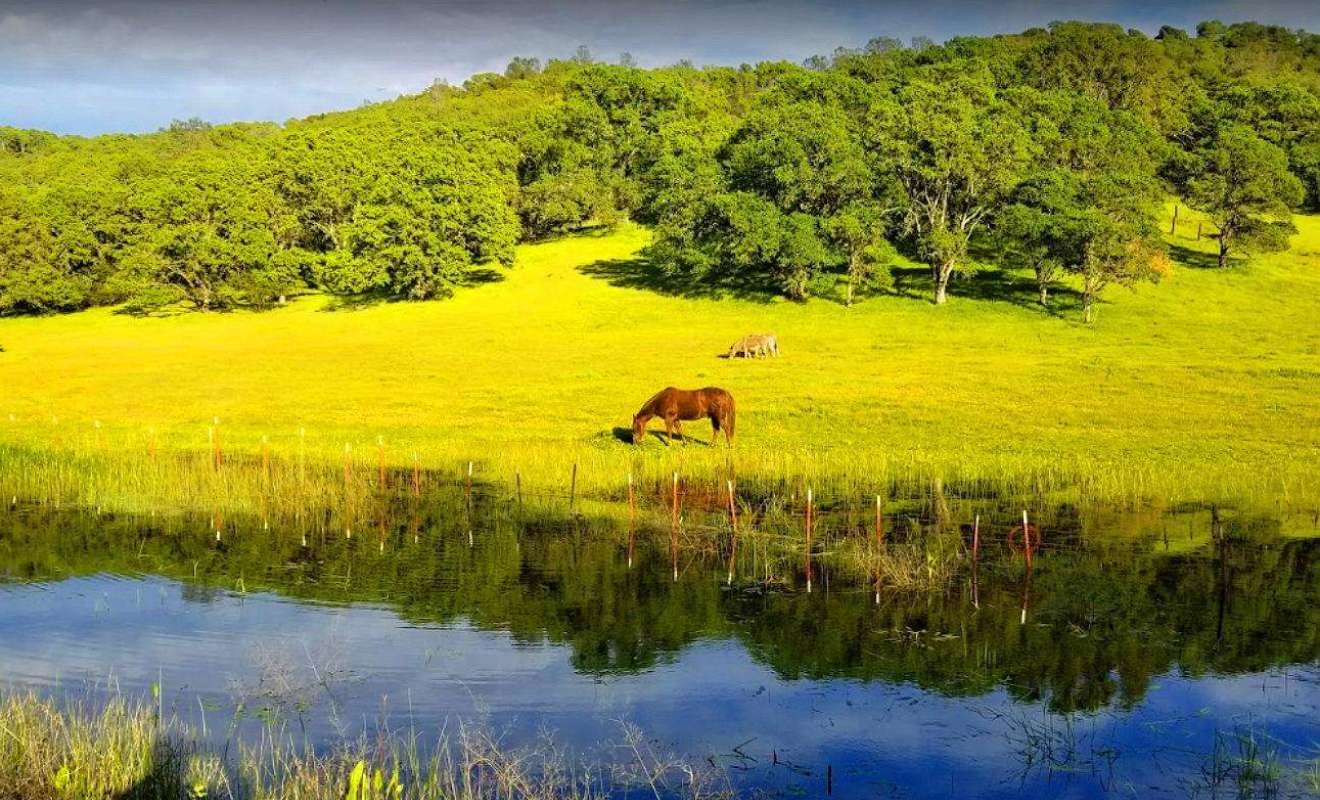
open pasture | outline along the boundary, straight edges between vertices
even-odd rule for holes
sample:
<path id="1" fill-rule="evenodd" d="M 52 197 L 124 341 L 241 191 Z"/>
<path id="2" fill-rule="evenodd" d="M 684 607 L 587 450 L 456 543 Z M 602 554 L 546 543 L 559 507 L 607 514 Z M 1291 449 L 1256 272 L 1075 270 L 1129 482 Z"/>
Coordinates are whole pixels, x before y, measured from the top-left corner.
<path id="1" fill-rule="evenodd" d="M 1304 504 L 1315 498 L 1320 454 L 1320 218 L 1302 217 L 1290 251 L 1219 271 L 1210 267 L 1211 240 L 1194 241 L 1196 218 L 1184 210 L 1172 245 L 1176 270 L 1162 285 L 1110 291 L 1095 324 L 1081 324 L 1068 288 L 1056 292 L 1056 309 L 1040 309 L 1027 276 L 988 270 L 955 282 L 948 307 L 928 304 L 918 270 L 897 267 L 898 290 L 848 307 L 828 297 L 797 303 L 754 297 L 691 296 L 659 279 L 641 256 L 648 231 L 629 225 L 522 247 L 515 268 L 440 302 L 343 304 L 312 294 L 271 312 L 191 313 L 144 318 L 101 309 L 66 316 L 0 319 L 0 441 L 23 455 L 23 476 L 6 469 L 11 491 L 37 489 L 73 453 L 89 475 L 103 465 L 97 503 L 143 507 L 142 490 L 117 484 L 155 453 L 206 453 L 216 435 L 228 463 L 256 463 L 263 453 L 286 465 L 302 462 L 369 475 L 379 464 L 461 472 L 471 460 L 480 481 L 567 492 L 573 463 L 578 465 L 578 492 L 620 497 L 629 471 L 660 486 L 674 470 L 691 477 L 728 475 L 769 487 L 812 484 L 866 496 L 890 481 L 931 480 L 1080 495 L 1117 502 L 1244 498 Z M 739 403 L 736 447 L 709 447 L 710 427 L 703 421 L 684 426 L 694 444 L 666 450 L 657 434 L 639 448 L 628 444 L 630 418 L 644 400 L 664 386 L 724 386 Z M 779 358 L 723 359 L 731 343 L 746 333 L 776 332 L 782 352 Z M 155 484 L 153 502 L 168 501 L 168 477 Z M 64 483 L 77 487 L 78 476 L 61 467 Z"/>

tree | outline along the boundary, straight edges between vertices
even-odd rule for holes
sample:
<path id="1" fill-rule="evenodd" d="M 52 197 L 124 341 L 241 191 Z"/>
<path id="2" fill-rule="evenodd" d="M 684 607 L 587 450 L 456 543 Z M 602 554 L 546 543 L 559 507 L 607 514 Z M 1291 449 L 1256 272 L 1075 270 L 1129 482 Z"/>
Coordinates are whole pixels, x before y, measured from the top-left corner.
<path id="1" fill-rule="evenodd" d="M 825 221 L 824 230 L 835 245 L 841 249 L 846 260 L 846 289 L 845 304 L 851 308 L 858 289 L 877 288 L 887 283 L 888 273 L 885 269 L 894 259 L 896 252 L 892 245 L 885 237 L 886 218 L 892 210 L 875 203 L 861 202 L 849 205 Z"/>
<path id="2" fill-rule="evenodd" d="M 512 80 L 524 79 L 532 77 L 540 73 L 542 68 L 539 58 L 516 56 L 510 60 L 504 71 L 504 76 Z"/>
<path id="3" fill-rule="evenodd" d="M 1126 217 L 1112 209 L 1094 209 L 1089 213 L 1090 224 L 1084 234 L 1081 259 L 1070 268 L 1081 276 L 1083 284 L 1083 316 L 1086 324 L 1093 320 L 1093 310 L 1105 288 L 1112 284 L 1130 287 L 1141 281 L 1158 281 L 1169 272 L 1170 266 L 1167 258 L 1154 236 L 1149 216 L 1144 221 Z"/>
<path id="4" fill-rule="evenodd" d="M 1301 203 L 1304 193 L 1302 184 L 1289 170 L 1286 156 L 1281 149 L 1265 141 L 1244 125 L 1231 124 L 1223 127 L 1212 140 L 1197 153 L 1197 170 L 1188 185 L 1188 198 L 1191 205 L 1207 214 L 1218 229 L 1218 264 L 1225 267 L 1229 253 L 1235 248 L 1247 251 L 1268 251 L 1286 248 L 1288 235 L 1293 231 L 1291 221 L 1271 219 L 1288 215 L 1291 208 Z"/>
<path id="5" fill-rule="evenodd" d="M 1030 269 L 1035 277 L 1040 305 L 1048 306 L 1050 289 L 1068 264 L 1081 262 L 1081 229 L 1085 207 L 1079 203 L 1080 183 L 1073 174 L 1060 170 L 1054 170 L 1029 179 L 1015 191 L 1012 203 L 1003 210 L 996 222 L 997 239 L 1003 246 L 1006 264 Z"/>
<path id="6" fill-rule="evenodd" d="M 970 240 L 991 214 L 1001 206 L 1021 178 L 1033 146 L 1012 108 L 997 96 L 987 71 L 964 66 L 954 77 L 939 82 L 916 80 L 900 93 L 898 104 L 886 101 L 875 110 L 880 124 L 873 144 L 896 175 L 906 197 L 906 225 L 931 271 L 936 305 L 946 303 L 948 282 L 955 272 L 964 269 Z"/>
<path id="7" fill-rule="evenodd" d="M 1063 270 L 1078 270 L 1086 259 L 1087 248 L 1094 235 L 1097 211 L 1102 218 L 1117 215 L 1140 223 L 1161 198 L 1161 188 L 1155 180 L 1155 151 L 1159 150 L 1158 135 L 1131 113 L 1112 110 L 1100 99 L 1075 93 L 1059 91 L 1037 92 L 1026 88 L 1014 94 L 1013 101 L 1031 126 L 1033 139 L 1038 145 L 1037 157 L 1023 182 L 1014 189 L 1010 204 L 997 215 L 993 229 L 1010 265 L 1032 269 L 1042 306 L 1048 305 L 1050 289 Z M 1125 234 L 1115 231 L 1116 237 L 1134 240 L 1148 234 L 1147 228 L 1127 226 Z"/>

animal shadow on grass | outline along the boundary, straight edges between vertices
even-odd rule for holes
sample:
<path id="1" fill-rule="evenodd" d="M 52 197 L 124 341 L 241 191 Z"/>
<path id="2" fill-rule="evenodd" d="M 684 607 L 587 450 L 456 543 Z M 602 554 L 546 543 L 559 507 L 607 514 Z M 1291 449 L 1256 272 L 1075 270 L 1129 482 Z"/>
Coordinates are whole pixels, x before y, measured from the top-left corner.
<path id="1" fill-rule="evenodd" d="M 1029 277 L 1002 270 L 988 269 L 961 276 L 955 275 L 948 286 L 951 296 L 1008 303 L 1058 317 L 1081 310 L 1082 301 L 1081 294 L 1074 289 L 1056 284 L 1050 287 L 1048 305 L 1042 306 L 1039 301 L 1039 290 L 1034 280 Z M 893 295 L 930 302 L 934 286 L 928 270 L 917 268 L 893 269 L 894 286 Z"/>
<path id="2" fill-rule="evenodd" d="M 612 437 L 620 442 L 632 445 L 632 431 L 630 427 L 614 426 L 611 432 Z M 679 445 L 685 442 L 709 447 L 713 446 L 712 442 L 705 441 L 686 434 L 675 433 L 674 444 Z M 648 438 L 654 437 L 663 447 L 666 437 L 664 430 L 649 429 L 645 432 Z"/>
<path id="3" fill-rule="evenodd" d="M 689 275 L 665 272 L 645 256 L 625 259 L 607 259 L 579 267 L 580 272 L 588 276 L 604 279 L 613 286 L 650 291 L 673 296 L 692 298 L 715 298 L 730 297 L 768 304 L 776 299 L 778 292 L 768 281 L 744 275 L 722 274 Z"/>

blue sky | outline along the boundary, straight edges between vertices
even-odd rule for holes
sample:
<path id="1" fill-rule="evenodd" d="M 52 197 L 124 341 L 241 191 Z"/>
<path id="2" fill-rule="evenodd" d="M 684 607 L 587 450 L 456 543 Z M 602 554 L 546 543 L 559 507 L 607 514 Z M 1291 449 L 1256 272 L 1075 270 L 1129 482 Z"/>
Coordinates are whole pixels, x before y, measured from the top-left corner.
<path id="1" fill-rule="evenodd" d="M 1059 19 L 1107 20 L 1153 32 L 1165 23 L 1192 29 L 1202 19 L 1249 19 L 1320 31 L 1320 2 L 1297 0 L 1137 2 L 1126 0 L 962 2 L 955 0 L 893 0 L 889 2 L 762 0 L 705 3 L 616 0 L 539 3 L 526 0 L 383 0 L 368 3 L 316 0 L 214 2 L 129 0 L 0 0 L 0 124 L 82 134 L 155 130 L 175 118 L 200 117 L 209 121 L 282 120 L 418 91 L 438 78 L 458 83 L 474 72 L 502 69 L 511 56 L 566 57 L 583 43 L 601 60 L 614 60 L 625 50 L 647 67 L 688 59 L 700 64 L 803 58 L 884 35 L 905 39 L 919 35 L 942 41 L 954 35 L 1015 31 Z"/>

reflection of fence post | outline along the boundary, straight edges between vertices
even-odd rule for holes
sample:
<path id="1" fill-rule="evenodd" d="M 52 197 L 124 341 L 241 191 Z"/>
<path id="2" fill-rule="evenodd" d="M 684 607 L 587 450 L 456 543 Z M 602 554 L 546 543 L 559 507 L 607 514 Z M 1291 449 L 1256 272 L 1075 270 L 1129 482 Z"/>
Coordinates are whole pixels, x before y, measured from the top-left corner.
<path id="1" fill-rule="evenodd" d="M 736 559 L 738 531 L 738 524 L 733 480 L 727 481 L 729 510 L 731 527 L 731 545 L 727 583 L 731 585 L 734 574 Z"/>
<path id="2" fill-rule="evenodd" d="M 973 540 L 972 554 L 974 563 L 978 560 L 979 552 L 979 513 L 976 514 L 974 519 Z"/>
<path id="3" fill-rule="evenodd" d="M 808 488 L 806 494 L 805 521 L 805 566 L 807 586 L 807 592 L 811 593 L 813 584 L 812 563 L 813 513 L 813 490 Z"/>

